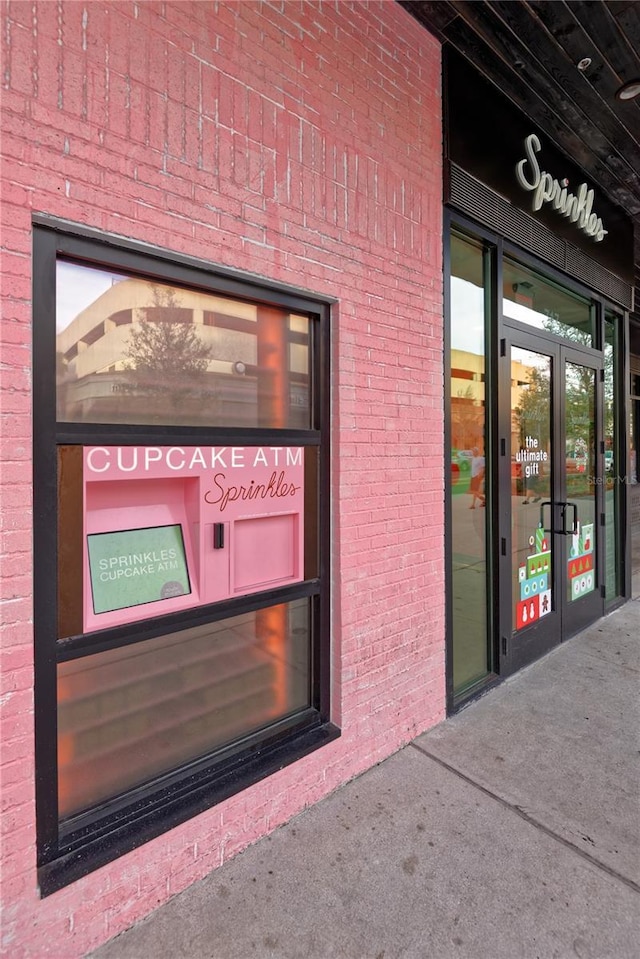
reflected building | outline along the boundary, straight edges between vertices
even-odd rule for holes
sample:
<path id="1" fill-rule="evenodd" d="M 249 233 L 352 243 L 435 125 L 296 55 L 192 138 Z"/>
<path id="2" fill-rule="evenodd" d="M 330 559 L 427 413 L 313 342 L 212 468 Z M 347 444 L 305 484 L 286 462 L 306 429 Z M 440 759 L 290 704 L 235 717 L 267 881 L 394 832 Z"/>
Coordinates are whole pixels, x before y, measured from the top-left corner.
<path id="1" fill-rule="evenodd" d="M 259 426 L 259 409 L 277 404 L 283 424 L 306 427 L 310 415 L 307 397 L 309 377 L 308 318 L 288 313 L 283 324 L 281 310 L 274 324 L 272 310 L 239 300 L 150 283 L 142 278 L 112 278 L 112 285 L 75 316 L 56 336 L 56 366 L 58 390 L 58 419 L 70 422 L 192 423 L 210 424 L 213 418 L 241 426 Z M 277 383 L 271 372 L 270 358 L 283 358 Z M 74 265 L 73 270 L 95 273 Z"/>

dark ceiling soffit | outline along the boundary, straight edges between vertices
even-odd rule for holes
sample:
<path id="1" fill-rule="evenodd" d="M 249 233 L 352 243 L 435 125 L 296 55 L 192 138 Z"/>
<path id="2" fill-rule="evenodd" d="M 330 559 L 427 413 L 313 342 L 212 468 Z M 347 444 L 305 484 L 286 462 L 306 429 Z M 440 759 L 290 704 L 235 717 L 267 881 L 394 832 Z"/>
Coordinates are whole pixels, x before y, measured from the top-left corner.
<path id="1" fill-rule="evenodd" d="M 558 148 L 576 163 L 628 215 L 633 216 L 640 228 L 640 102 L 623 103 L 615 98 L 615 89 L 625 80 L 640 74 L 640 58 L 624 34 L 637 28 L 640 44 L 640 6 L 572 2 L 570 6 L 562 0 L 551 3 L 494 0 L 490 3 L 479 0 L 475 3 L 419 0 L 397 0 L 405 9 L 437 38 L 455 48 L 553 140 Z M 577 50 L 592 58 L 595 68 L 583 75 L 576 68 Z M 616 5 L 617 19 L 612 11 Z"/>

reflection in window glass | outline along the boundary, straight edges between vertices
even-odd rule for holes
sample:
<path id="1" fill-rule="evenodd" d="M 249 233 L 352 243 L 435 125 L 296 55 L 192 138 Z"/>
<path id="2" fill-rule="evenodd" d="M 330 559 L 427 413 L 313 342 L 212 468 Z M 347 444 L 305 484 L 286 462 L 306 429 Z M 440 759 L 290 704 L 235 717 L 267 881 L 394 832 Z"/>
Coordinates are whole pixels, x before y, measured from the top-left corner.
<path id="1" fill-rule="evenodd" d="M 552 453 L 553 446 L 551 406 L 551 386 L 552 366 L 550 356 L 513 346 L 511 352 L 511 407 L 512 411 L 511 442 L 512 585 L 513 625 L 514 632 L 530 626 L 552 611 L 556 602 L 552 590 L 552 571 L 554 567 L 553 537 L 540 521 L 543 514 L 541 504 L 551 500 Z"/>
<path id="2" fill-rule="evenodd" d="M 629 480 L 631 484 L 635 485 L 640 482 L 640 374 L 631 373 L 631 395 L 630 410 L 629 433 Z"/>
<path id="3" fill-rule="evenodd" d="M 57 416 L 60 421 L 135 424 L 308 428 L 310 422 L 309 319 L 277 308 L 95 269 L 61 260 L 57 264 L 56 295 L 56 350 Z"/>
<path id="4" fill-rule="evenodd" d="M 480 244 L 460 236 L 451 235 L 451 294 L 450 299 L 451 333 L 450 412 L 451 444 L 449 467 L 452 534 L 452 617 L 454 690 L 458 693 L 482 679 L 489 671 L 487 604 L 487 537 L 485 469 L 486 412 L 485 407 L 485 314 L 487 295 L 485 276 L 488 270 L 489 254 Z"/>
<path id="5" fill-rule="evenodd" d="M 590 301 L 570 292 L 515 261 L 505 256 L 503 263 L 503 313 L 507 317 L 572 341 L 586 345 L 593 345 L 594 321 L 594 311 Z"/>
<path id="6" fill-rule="evenodd" d="M 617 335 L 616 316 L 608 311 L 605 315 L 604 356 L 604 445 L 605 523 L 605 576 L 606 600 L 611 601 L 621 594 L 621 565 L 619 553 L 619 531 L 621 512 L 621 498 L 622 486 L 620 479 L 621 470 L 617 461 L 619 426 L 619 414 L 615 386 L 617 379 L 617 354 L 616 347 Z"/>
<path id="7" fill-rule="evenodd" d="M 304 599 L 266 609 L 60 664 L 58 668 L 58 785 L 60 816 L 67 817 L 225 745 L 310 705 L 310 628 L 309 601 Z"/>
<path id="8" fill-rule="evenodd" d="M 595 373 L 593 369 L 577 364 L 566 362 L 565 367 L 565 402 L 566 480 L 567 498 L 571 505 L 571 521 L 575 532 L 568 540 L 567 585 L 567 601 L 572 602 L 595 590 L 597 585 L 596 570 L 597 544 L 596 507 L 597 475 L 596 465 L 595 384 Z"/>

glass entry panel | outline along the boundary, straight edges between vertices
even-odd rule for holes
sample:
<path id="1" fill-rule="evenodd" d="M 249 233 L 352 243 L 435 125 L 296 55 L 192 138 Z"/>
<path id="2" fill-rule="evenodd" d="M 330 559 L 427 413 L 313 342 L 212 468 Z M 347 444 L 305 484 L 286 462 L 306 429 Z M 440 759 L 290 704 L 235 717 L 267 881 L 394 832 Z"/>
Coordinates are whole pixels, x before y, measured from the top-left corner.
<path id="1" fill-rule="evenodd" d="M 487 598 L 487 582 L 489 571 L 487 532 L 489 509 L 485 505 L 491 494 L 486 475 L 486 446 L 487 424 L 486 397 L 486 336 L 490 302 L 491 252 L 479 242 L 454 234 L 451 239 L 451 278 L 450 295 L 451 363 L 449 381 L 450 429 L 448 503 L 451 527 L 450 573 L 451 577 L 452 674 L 454 695 L 464 694 L 483 680 L 491 670 L 491 651 L 489 646 L 490 614 Z"/>
<path id="2" fill-rule="evenodd" d="M 511 491 L 512 513 L 512 590 L 514 631 L 521 630 L 552 612 L 553 605 L 552 570 L 555 563 L 553 537 L 544 529 L 542 504 L 551 502 L 553 457 L 552 452 L 552 357 L 514 346 L 511 353 L 512 399 L 512 464 Z"/>
<path id="3" fill-rule="evenodd" d="M 622 317 L 606 310 L 604 328 L 604 483 L 605 539 L 606 599 L 607 605 L 623 594 L 623 574 L 620 553 L 620 526 L 623 514 L 623 485 L 620 481 L 625 471 L 620 452 L 620 438 L 623 416 L 620 408 L 618 391 L 616 387 L 619 380 L 620 330 L 622 326 Z"/>
<path id="4" fill-rule="evenodd" d="M 596 515 L 595 379 L 594 369 L 566 361 L 564 380 L 565 434 L 565 467 L 567 511 L 571 511 L 570 522 L 572 532 L 566 539 L 566 601 L 572 603 L 596 589 L 595 557 Z"/>

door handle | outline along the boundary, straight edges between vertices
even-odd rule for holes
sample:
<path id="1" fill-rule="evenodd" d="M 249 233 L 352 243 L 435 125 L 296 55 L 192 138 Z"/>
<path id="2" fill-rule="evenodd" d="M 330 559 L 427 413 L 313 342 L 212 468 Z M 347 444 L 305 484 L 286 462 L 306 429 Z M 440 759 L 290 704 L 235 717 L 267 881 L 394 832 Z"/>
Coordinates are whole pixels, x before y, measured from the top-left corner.
<path id="1" fill-rule="evenodd" d="M 578 523 L 577 504 L 570 502 L 561 502 L 555 503 L 552 501 L 545 501 L 540 504 L 540 518 L 539 523 L 544 532 L 552 532 L 564 535 L 574 535 L 578 529 Z M 545 526 L 544 521 L 544 508 L 548 506 L 553 510 L 554 506 L 560 508 L 562 517 L 562 525 L 561 529 L 557 530 Z M 573 512 L 573 523 L 570 529 L 567 528 L 567 513 L 570 508 Z"/>
<path id="2" fill-rule="evenodd" d="M 577 504 L 569 502 L 565 502 L 561 504 L 562 509 L 563 525 L 563 529 L 562 531 L 564 535 L 575 535 L 578 530 L 578 521 Z M 573 510 L 573 523 L 571 529 L 567 529 L 566 519 L 569 509 Z"/>
<path id="3" fill-rule="evenodd" d="M 547 505 L 553 509 L 553 505 L 554 505 L 552 501 L 545 501 L 540 503 L 540 515 L 539 524 L 540 528 L 542 528 L 544 532 L 551 532 L 553 531 L 551 526 L 547 528 L 544 523 L 544 509 Z M 553 516 L 553 512 L 551 515 Z"/>

